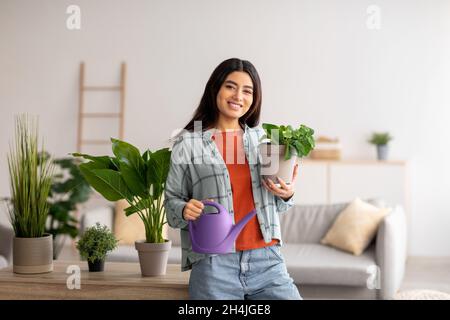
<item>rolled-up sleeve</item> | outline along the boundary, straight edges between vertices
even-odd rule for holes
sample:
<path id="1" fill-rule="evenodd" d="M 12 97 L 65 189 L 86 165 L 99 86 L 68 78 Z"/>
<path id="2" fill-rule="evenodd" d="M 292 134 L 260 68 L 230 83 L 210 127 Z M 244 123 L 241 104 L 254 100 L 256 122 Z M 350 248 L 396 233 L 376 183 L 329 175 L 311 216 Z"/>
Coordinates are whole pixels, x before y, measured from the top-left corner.
<path id="1" fill-rule="evenodd" d="M 294 200 L 293 202 L 294 196 L 292 196 L 286 201 L 281 198 L 277 196 L 275 197 L 276 201 L 277 211 L 280 213 L 285 212 L 291 208 L 294 204 Z"/>
<path id="2" fill-rule="evenodd" d="M 188 222 L 184 220 L 182 215 L 184 207 L 191 197 L 191 193 L 192 183 L 189 168 L 189 157 L 186 148 L 183 148 L 183 142 L 181 138 L 174 145 L 172 149 L 170 168 L 169 171 L 165 186 L 164 203 L 168 225 L 174 228 L 187 228 Z"/>

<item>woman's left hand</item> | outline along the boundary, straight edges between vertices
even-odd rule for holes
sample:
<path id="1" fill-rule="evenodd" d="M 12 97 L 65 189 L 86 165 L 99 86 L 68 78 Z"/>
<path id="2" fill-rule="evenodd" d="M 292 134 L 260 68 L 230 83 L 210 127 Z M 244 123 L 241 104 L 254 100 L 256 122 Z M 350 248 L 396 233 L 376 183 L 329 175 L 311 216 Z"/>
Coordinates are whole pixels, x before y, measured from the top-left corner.
<path id="1" fill-rule="evenodd" d="M 266 182 L 263 178 L 262 183 L 267 190 L 276 196 L 277 196 L 286 201 L 293 196 L 294 192 L 295 182 L 297 177 L 298 171 L 298 164 L 296 164 L 294 168 L 293 176 L 292 177 L 291 182 L 288 186 L 281 178 L 277 177 L 281 187 L 277 187 L 273 181 L 267 177 Z"/>

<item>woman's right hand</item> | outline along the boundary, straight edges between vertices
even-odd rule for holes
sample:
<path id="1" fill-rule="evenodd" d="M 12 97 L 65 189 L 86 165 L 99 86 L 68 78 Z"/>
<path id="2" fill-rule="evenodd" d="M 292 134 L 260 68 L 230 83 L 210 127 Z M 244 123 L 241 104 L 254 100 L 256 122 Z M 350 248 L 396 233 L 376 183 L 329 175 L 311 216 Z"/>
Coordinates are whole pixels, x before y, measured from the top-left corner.
<path id="1" fill-rule="evenodd" d="M 185 206 L 183 210 L 183 218 L 188 221 L 195 221 L 201 214 L 204 208 L 204 204 L 200 201 L 195 199 L 190 199 Z M 206 199 L 209 201 L 214 201 L 211 199 Z"/>

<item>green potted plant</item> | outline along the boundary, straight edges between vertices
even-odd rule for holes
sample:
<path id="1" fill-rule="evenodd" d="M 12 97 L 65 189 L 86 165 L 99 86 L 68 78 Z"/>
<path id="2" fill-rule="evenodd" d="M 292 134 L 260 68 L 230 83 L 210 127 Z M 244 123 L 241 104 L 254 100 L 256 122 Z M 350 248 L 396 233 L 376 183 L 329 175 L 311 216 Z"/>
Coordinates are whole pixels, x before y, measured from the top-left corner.
<path id="1" fill-rule="evenodd" d="M 171 247 L 171 241 L 163 238 L 163 227 L 166 222 L 163 201 L 163 196 L 170 163 L 171 151 L 167 148 L 161 149 L 154 152 L 148 150 L 141 154 L 137 148 L 126 142 L 111 138 L 114 157 L 108 156 L 94 156 L 77 153 L 72 154 L 77 157 L 82 157 L 90 161 L 79 166 L 81 172 L 90 185 L 109 201 L 117 201 L 125 198 L 129 205 L 125 210 L 126 215 L 138 214 L 144 224 L 146 239 L 135 241 L 135 247 L 139 255 L 142 276 L 152 276 L 165 274 L 169 251 Z"/>
<path id="2" fill-rule="evenodd" d="M 15 142 L 8 155 L 8 165 L 10 177 L 11 195 L 10 206 L 8 206 L 10 218 L 15 235 L 13 242 L 13 272 L 26 274 L 52 272 L 53 268 L 53 256 L 52 235 L 45 232 L 45 226 L 49 210 L 47 199 L 50 192 L 54 167 L 50 160 L 39 162 L 38 141 L 38 124 L 35 118 L 31 119 L 26 115 L 20 115 L 16 120 L 16 131 Z"/>
<path id="3" fill-rule="evenodd" d="M 373 132 L 368 142 L 376 146 L 377 150 L 377 159 L 380 160 L 387 160 L 388 154 L 388 143 L 394 138 L 387 132 Z"/>
<path id="4" fill-rule="evenodd" d="M 261 138 L 259 147 L 262 160 L 261 173 L 265 178 L 270 178 L 275 184 L 280 185 L 275 177 L 279 177 L 288 184 L 291 182 L 294 167 L 297 159 L 308 155 L 315 146 L 314 137 L 313 139 L 314 130 L 302 124 L 296 129 L 289 125 L 276 125 L 263 122 L 262 126 L 266 134 Z"/>
<path id="5" fill-rule="evenodd" d="M 88 263 L 89 272 L 97 272 L 104 271 L 104 263 L 108 252 L 114 250 L 117 246 L 118 241 L 110 230 L 105 225 L 101 225 L 97 222 L 95 226 L 90 227 L 86 229 L 78 242 L 77 241 L 76 247 L 79 251 L 82 258 L 87 259 Z"/>
<path id="6" fill-rule="evenodd" d="M 83 177 L 78 167 L 81 162 L 78 158 L 60 158 L 52 160 L 55 167 L 55 173 L 53 177 L 53 181 L 47 201 L 49 206 L 49 211 L 46 226 L 46 233 L 53 235 L 53 259 L 57 259 L 68 236 L 74 239 L 78 236 L 78 221 L 73 214 L 77 209 L 78 205 L 87 201 L 91 194 L 92 190 L 90 186 Z M 51 157 L 46 151 L 39 156 L 43 161 Z"/>

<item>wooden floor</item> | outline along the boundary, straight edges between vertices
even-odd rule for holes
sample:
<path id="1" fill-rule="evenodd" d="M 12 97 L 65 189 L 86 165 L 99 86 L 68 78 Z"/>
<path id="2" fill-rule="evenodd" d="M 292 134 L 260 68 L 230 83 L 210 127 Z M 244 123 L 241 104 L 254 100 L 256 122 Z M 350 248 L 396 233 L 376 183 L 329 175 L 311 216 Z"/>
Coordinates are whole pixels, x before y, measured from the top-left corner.
<path id="1" fill-rule="evenodd" d="M 409 257 L 407 262 L 405 274 L 400 290 L 400 291 L 407 290 L 426 289 L 444 292 L 450 294 L 450 257 Z M 68 245 L 63 251 L 60 256 L 60 259 L 65 260 L 72 260 L 79 259 L 75 250 Z"/>
<path id="2" fill-rule="evenodd" d="M 450 257 L 409 257 L 407 262 L 405 276 L 402 284 L 400 290 L 405 290 L 426 289 L 444 292 L 450 294 Z"/>

